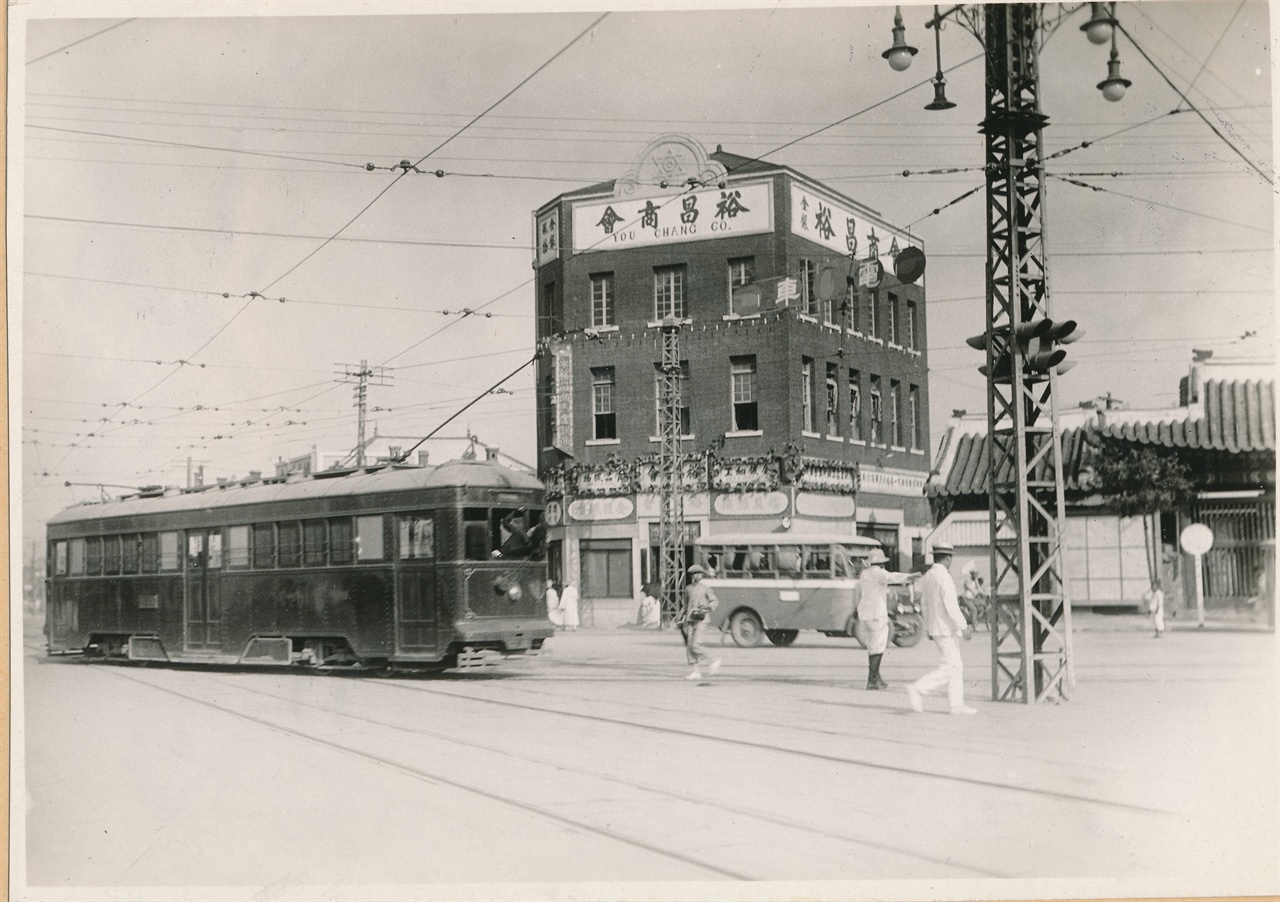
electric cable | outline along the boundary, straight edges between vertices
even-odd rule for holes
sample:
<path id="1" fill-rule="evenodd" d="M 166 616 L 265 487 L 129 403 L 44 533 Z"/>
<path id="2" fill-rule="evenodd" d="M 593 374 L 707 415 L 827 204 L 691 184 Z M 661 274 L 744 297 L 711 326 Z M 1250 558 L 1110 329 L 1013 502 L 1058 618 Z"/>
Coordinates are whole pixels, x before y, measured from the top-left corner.
<path id="1" fill-rule="evenodd" d="M 26 62 L 28 66 L 63 52 L 73 47 L 88 41 L 129 23 L 136 21 L 136 16 L 115 23 L 109 26 L 56 49 Z"/>

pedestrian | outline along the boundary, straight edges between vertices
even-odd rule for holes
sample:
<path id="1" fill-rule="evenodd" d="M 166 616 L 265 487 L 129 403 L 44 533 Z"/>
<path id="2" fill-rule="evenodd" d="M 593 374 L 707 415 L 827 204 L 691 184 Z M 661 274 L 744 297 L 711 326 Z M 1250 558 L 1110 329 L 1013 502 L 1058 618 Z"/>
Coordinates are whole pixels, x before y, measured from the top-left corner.
<path id="1" fill-rule="evenodd" d="M 686 678 L 690 680 L 702 680 L 701 666 L 706 663 L 709 674 L 714 674 L 720 667 L 720 659 L 712 659 L 703 647 L 702 640 L 707 617 L 718 605 L 718 600 L 711 588 L 703 581 L 706 571 L 700 566 L 695 564 L 688 569 L 688 582 L 685 589 L 685 602 L 684 619 L 681 625 L 685 639 L 687 660 L 693 669 Z"/>
<path id="2" fill-rule="evenodd" d="M 918 583 L 927 633 L 938 649 L 941 659 L 939 667 L 923 676 L 907 687 L 908 700 L 913 711 L 923 712 L 922 697 L 946 686 L 952 715 L 976 715 L 977 710 L 964 704 L 963 665 L 957 641 L 960 636 L 968 640 L 972 633 L 958 603 L 956 585 L 948 569 L 955 551 L 950 545 L 939 543 L 933 547 L 934 562 Z"/>
<path id="3" fill-rule="evenodd" d="M 1165 629 L 1164 614 L 1165 602 L 1160 580 L 1157 578 L 1152 581 L 1150 589 L 1144 595 L 1148 610 L 1151 614 L 1156 638 L 1161 638 Z"/>
<path id="4" fill-rule="evenodd" d="M 858 628 L 858 637 L 866 646 L 868 654 L 868 667 L 867 690 L 880 690 L 888 687 L 888 683 L 880 677 L 880 664 L 887 647 L 891 625 L 889 620 L 887 600 L 889 585 L 902 585 L 914 578 L 913 574 L 888 571 L 882 565 L 890 561 L 880 547 L 871 551 L 859 579 L 861 595 L 857 606 Z"/>
<path id="5" fill-rule="evenodd" d="M 548 618 L 555 627 L 559 627 L 563 626 L 563 616 L 560 607 L 560 598 L 553 580 L 548 579 L 546 582 L 546 588 L 545 601 Z"/>
<path id="6" fill-rule="evenodd" d="M 578 590 L 573 581 L 569 581 L 564 586 L 560 596 L 560 607 L 564 628 L 570 631 L 576 631 L 579 624 L 579 597 Z"/>

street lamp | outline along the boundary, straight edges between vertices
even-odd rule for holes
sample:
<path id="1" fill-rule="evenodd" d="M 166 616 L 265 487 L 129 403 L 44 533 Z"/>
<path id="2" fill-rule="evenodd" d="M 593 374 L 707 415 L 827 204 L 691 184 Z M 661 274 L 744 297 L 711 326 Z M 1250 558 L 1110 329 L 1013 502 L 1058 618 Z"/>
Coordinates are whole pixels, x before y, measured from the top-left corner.
<path id="1" fill-rule="evenodd" d="M 894 71 L 904 71 L 911 65 L 912 59 L 919 50 L 905 43 L 905 29 L 901 15 L 900 6 L 895 6 L 894 26 L 892 30 L 893 42 L 892 47 L 882 53 L 882 57 L 887 60 Z"/>
<path id="2" fill-rule="evenodd" d="M 936 111 L 954 108 L 956 104 L 948 100 L 945 95 L 945 87 L 946 81 L 943 75 L 940 58 L 940 35 L 942 20 L 939 14 L 938 6 L 934 5 L 934 17 L 929 26 L 935 30 L 935 49 L 937 70 L 933 81 L 935 92 L 934 100 L 925 106 L 926 110 Z"/>
<path id="3" fill-rule="evenodd" d="M 1101 45 L 1112 39 L 1117 22 L 1114 16 L 1114 3 L 1110 4 L 1103 2 L 1092 2 L 1090 20 L 1081 26 L 1080 30 L 1085 32 L 1088 39 L 1092 44 Z"/>
<path id="4" fill-rule="evenodd" d="M 1116 45 L 1114 30 L 1111 36 L 1112 47 L 1108 64 L 1108 77 L 1097 85 L 1106 100 L 1116 102 L 1123 98 L 1127 89 L 1132 83 L 1120 75 L 1120 62 Z"/>

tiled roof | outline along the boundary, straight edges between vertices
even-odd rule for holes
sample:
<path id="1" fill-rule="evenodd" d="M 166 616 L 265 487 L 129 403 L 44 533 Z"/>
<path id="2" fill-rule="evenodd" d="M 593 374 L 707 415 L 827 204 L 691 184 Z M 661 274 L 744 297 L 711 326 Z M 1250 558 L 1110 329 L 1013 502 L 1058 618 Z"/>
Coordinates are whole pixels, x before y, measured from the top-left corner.
<path id="1" fill-rule="evenodd" d="M 1099 410 L 1096 419 L 1062 430 L 1064 488 L 1085 491 L 1092 487 L 1089 476 L 1099 436 L 1145 445 L 1157 445 L 1170 448 L 1222 452 L 1230 454 L 1275 452 L 1276 440 L 1274 381 L 1262 379 L 1204 381 L 1198 401 L 1188 407 L 1151 411 L 1127 410 Z M 931 498 L 987 494 L 990 440 L 985 432 L 985 418 L 967 417 L 953 420 L 945 435 L 924 492 Z M 1040 463 L 1037 475 L 1048 476 L 1049 458 Z"/>
<path id="2" fill-rule="evenodd" d="M 1225 451 L 1234 453 L 1276 450 L 1276 436 L 1274 380 L 1208 380 L 1203 385 L 1198 403 L 1188 409 L 1186 418 L 1162 422 L 1118 415 L 1124 412 L 1106 412 L 1099 430 L 1103 435 L 1134 442 L 1168 447 Z"/>

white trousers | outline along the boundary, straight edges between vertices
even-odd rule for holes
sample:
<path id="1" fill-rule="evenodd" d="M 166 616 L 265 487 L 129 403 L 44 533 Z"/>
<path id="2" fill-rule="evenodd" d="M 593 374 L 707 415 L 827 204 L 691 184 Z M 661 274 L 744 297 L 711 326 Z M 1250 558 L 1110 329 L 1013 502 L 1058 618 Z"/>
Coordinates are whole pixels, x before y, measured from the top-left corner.
<path id="1" fill-rule="evenodd" d="M 868 654 L 883 654 L 886 650 L 889 637 L 889 621 L 885 619 L 870 620 L 859 620 L 858 626 L 859 636 L 867 647 Z"/>
<path id="2" fill-rule="evenodd" d="M 940 636 L 932 639 L 940 653 L 942 661 L 939 667 L 919 678 L 913 685 L 921 695 L 929 695 L 946 685 L 951 709 L 960 708 L 963 704 L 963 665 L 956 637 L 952 636 Z"/>

